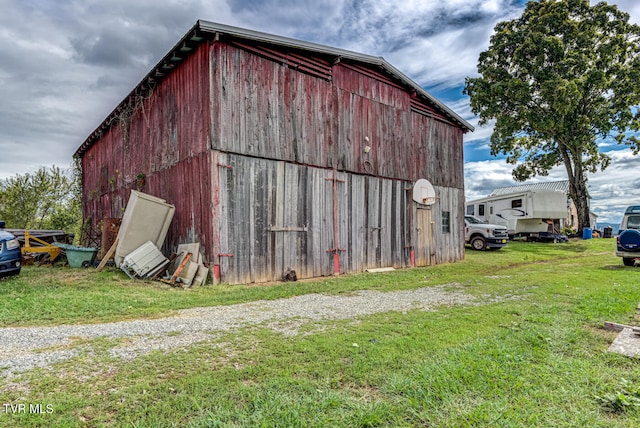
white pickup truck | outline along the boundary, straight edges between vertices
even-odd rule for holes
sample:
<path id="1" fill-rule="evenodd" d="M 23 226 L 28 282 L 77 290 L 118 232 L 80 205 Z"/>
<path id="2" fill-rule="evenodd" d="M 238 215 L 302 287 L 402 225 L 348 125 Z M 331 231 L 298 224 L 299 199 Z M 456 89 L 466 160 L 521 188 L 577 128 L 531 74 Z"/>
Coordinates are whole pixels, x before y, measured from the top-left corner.
<path id="1" fill-rule="evenodd" d="M 476 217 L 467 215 L 465 218 L 465 243 L 470 245 L 473 250 L 484 250 L 488 248 L 493 249 L 498 249 L 507 245 L 508 241 L 508 236 L 507 227 L 503 226 L 486 223 Z"/>

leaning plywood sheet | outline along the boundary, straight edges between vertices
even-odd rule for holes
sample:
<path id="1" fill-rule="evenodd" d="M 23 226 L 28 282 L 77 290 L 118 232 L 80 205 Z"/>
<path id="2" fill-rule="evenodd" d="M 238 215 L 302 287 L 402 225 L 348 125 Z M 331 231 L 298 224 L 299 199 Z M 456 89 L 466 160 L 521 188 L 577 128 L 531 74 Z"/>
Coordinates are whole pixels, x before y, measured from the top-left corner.
<path id="1" fill-rule="evenodd" d="M 198 271 L 199 265 L 193 261 L 189 261 L 185 267 L 182 271 L 179 276 L 181 284 L 186 287 L 189 287 L 193 285 L 193 281 Z"/>
<path id="2" fill-rule="evenodd" d="M 150 241 L 158 248 L 162 247 L 170 224 L 175 211 L 175 206 L 167 204 L 165 200 L 140 192 L 132 190 L 122 221 L 118 235 L 118 244 L 116 250 L 114 259 L 118 268 L 127 255 L 148 241 Z"/>
<path id="3" fill-rule="evenodd" d="M 193 281 L 192 285 L 195 286 L 200 286 L 205 284 L 207 280 L 209 272 L 209 268 L 206 267 L 202 265 L 200 265 L 199 264 L 197 273 Z"/>

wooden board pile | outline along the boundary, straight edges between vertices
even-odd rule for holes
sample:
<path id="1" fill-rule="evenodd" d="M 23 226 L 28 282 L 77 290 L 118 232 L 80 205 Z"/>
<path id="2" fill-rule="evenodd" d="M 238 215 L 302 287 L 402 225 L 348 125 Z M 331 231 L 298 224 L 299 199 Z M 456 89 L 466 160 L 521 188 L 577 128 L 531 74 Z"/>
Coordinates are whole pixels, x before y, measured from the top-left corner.
<path id="1" fill-rule="evenodd" d="M 168 258 L 163 255 L 160 249 L 163 245 L 175 208 L 162 199 L 136 191 L 132 192 L 115 240 L 98 267 L 98 271 L 102 269 L 107 260 L 113 258 L 116 265 L 132 279 L 155 279 L 174 286 L 191 287 L 195 285 L 202 285 L 207 281 L 209 269 L 203 263 L 199 243 L 180 244 L 175 254 Z"/>
<path id="2" fill-rule="evenodd" d="M 176 255 L 169 264 L 164 276 L 160 280 L 171 285 L 179 285 L 187 287 L 203 285 L 206 281 L 208 277 L 209 269 L 204 265 L 200 251 L 200 243 L 190 243 L 188 244 L 180 244 Z"/>

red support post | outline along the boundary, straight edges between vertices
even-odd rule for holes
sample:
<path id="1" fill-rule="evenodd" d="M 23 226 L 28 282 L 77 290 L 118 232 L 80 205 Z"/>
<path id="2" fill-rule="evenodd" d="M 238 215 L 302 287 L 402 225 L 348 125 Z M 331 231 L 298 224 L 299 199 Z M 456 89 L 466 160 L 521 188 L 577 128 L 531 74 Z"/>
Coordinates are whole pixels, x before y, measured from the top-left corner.
<path id="1" fill-rule="evenodd" d="M 403 248 L 411 250 L 410 251 L 410 259 L 411 267 L 415 267 L 416 266 L 415 261 L 415 250 L 413 246 L 406 246 Z"/>

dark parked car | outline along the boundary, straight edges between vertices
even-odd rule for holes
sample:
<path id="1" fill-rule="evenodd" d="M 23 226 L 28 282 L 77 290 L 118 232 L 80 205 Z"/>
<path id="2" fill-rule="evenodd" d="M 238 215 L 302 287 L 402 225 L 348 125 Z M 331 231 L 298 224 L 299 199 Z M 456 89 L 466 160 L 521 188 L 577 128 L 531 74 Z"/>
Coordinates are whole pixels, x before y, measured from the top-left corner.
<path id="1" fill-rule="evenodd" d="M 636 259 L 640 259 L 640 205 L 627 207 L 621 223 L 617 240 L 617 248 L 616 255 L 622 258 L 624 265 L 629 266 L 634 266 Z"/>
<path id="2" fill-rule="evenodd" d="M 4 230 L 5 226 L 4 222 L 0 220 L 0 278 L 2 277 L 19 274 L 21 270 L 21 264 L 22 256 L 19 242 L 14 235 Z"/>

